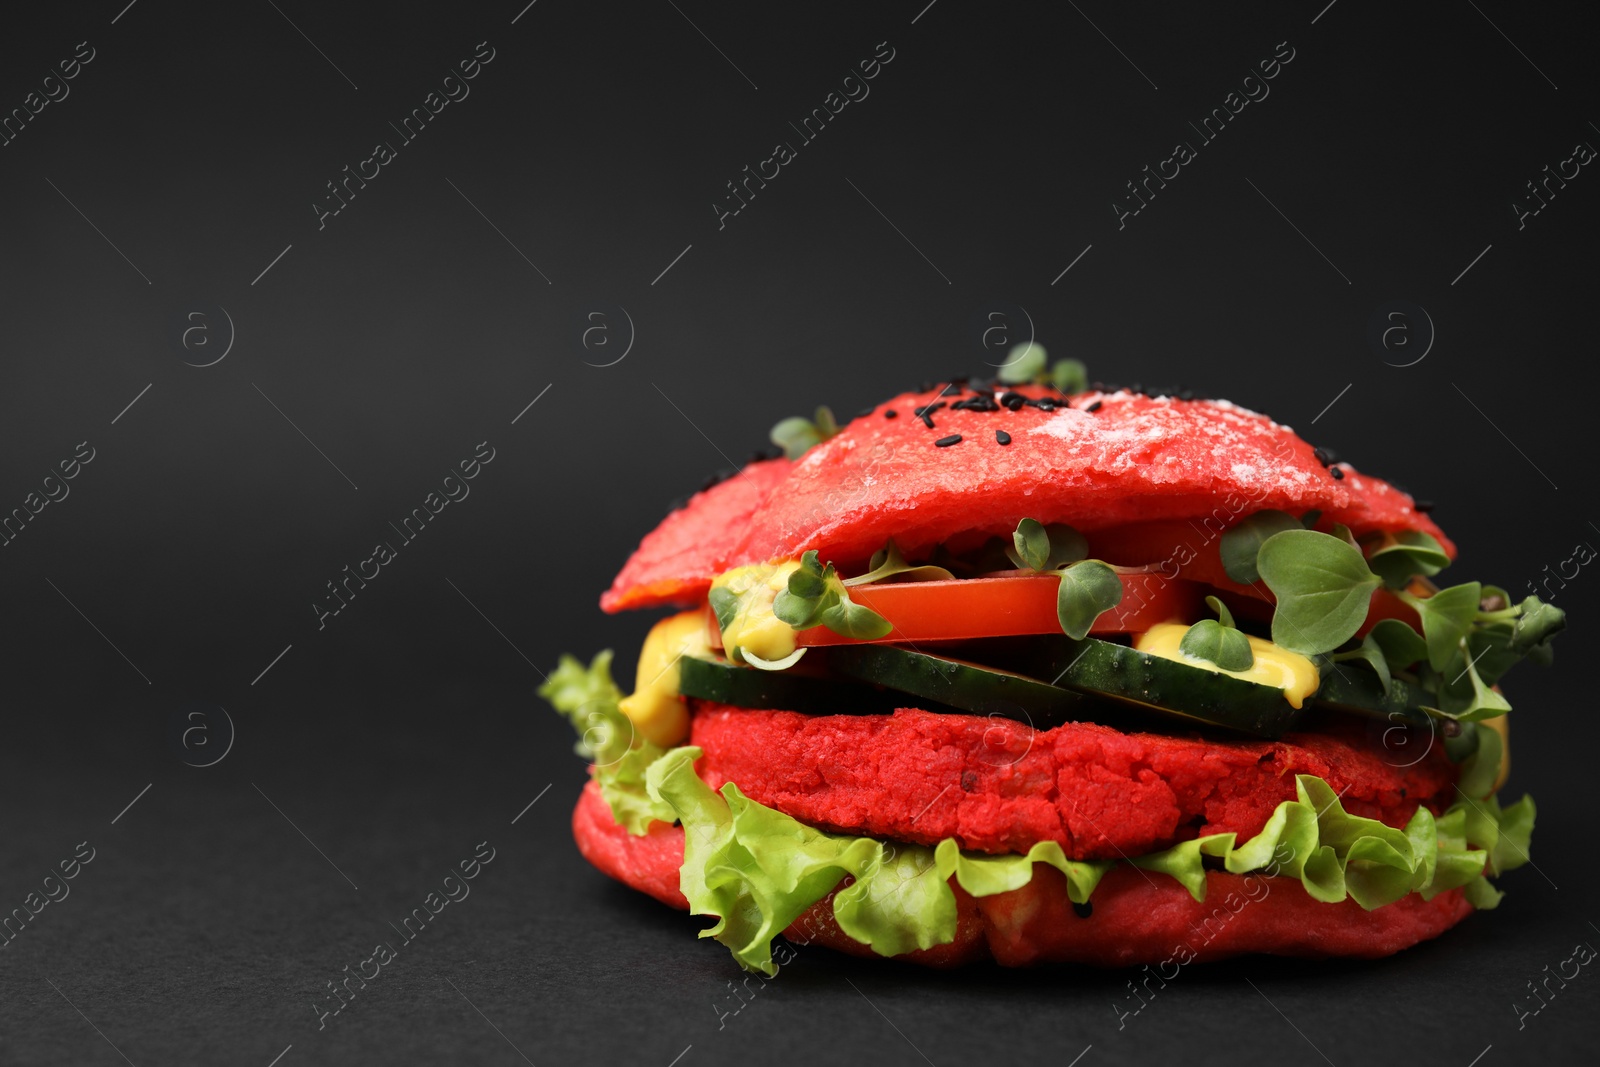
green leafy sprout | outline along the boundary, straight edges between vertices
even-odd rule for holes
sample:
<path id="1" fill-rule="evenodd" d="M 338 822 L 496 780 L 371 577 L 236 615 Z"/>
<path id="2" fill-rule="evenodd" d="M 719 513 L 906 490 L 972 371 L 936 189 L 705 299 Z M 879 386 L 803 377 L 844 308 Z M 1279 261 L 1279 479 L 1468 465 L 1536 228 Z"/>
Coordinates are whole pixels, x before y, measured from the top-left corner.
<path id="1" fill-rule="evenodd" d="M 1083 640 L 1099 615 L 1119 605 L 1123 594 L 1122 582 L 1115 569 L 1105 562 L 1087 558 L 1087 541 L 1080 532 L 1070 526 L 1059 524 L 1044 525 L 1031 518 L 1024 518 L 1018 523 L 1006 554 L 1020 567 L 1043 573 L 1058 573 L 1057 617 L 1063 632 L 1075 640 Z"/>
<path id="2" fill-rule="evenodd" d="M 1493 687 L 1503 673 L 1522 658 L 1549 663 L 1551 639 L 1565 626 L 1565 613 L 1531 595 L 1513 606 L 1504 590 L 1474 582 L 1444 587 L 1425 597 L 1412 590 L 1415 582 L 1435 575 L 1450 562 L 1437 540 L 1423 533 L 1375 534 L 1356 541 L 1341 523 L 1330 533 L 1317 532 L 1282 511 L 1256 512 L 1224 533 L 1218 550 L 1229 577 L 1244 584 L 1262 581 L 1277 599 L 1270 632 L 1274 643 L 1303 655 L 1364 664 L 1375 672 L 1388 695 L 1398 674 L 1405 672 L 1438 702 L 1424 711 L 1465 724 L 1505 714 L 1511 706 Z M 1417 613 L 1422 632 L 1397 619 L 1382 619 L 1358 643 L 1352 641 L 1367 619 L 1373 595 L 1382 587 Z"/>
<path id="3" fill-rule="evenodd" d="M 774 614 L 797 631 L 821 625 L 841 636 L 855 640 L 877 640 L 888 635 L 893 626 L 879 614 L 851 600 L 843 580 L 839 578 L 832 563 L 821 565 L 817 552 L 812 550 L 803 554 L 800 567 L 790 575 L 787 588 L 778 593 L 773 605 Z"/>
<path id="4" fill-rule="evenodd" d="M 1202 620 L 1189 627 L 1180 642 L 1179 650 L 1183 654 L 1210 662 L 1225 671 L 1246 671 L 1254 665 L 1254 656 L 1247 636 L 1235 627 L 1231 612 L 1216 596 L 1206 596 L 1206 603 L 1219 615 L 1217 619 Z"/>
<path id="5" fill-rule="evenodd" d="M 1005 363 L 1000 366 L 996 375 L 1000 382 L 1011 385 L 1029 383 L 1048 384 L 1065 394 L 1081 393 L 1088 389 L 1087 372 L 1084 363 L 1075 359 L 1061 359 L 1050 365 L 1046 349 L 1033 341 L 1012 346 Z"/>
<path id="6" fill-rule="evenodd" d="M 883 549 L 874 554 L 869 562 L 869 570 L 861 575 L 843 580 L 843 586 L 850 587 L 885 581 L 892 578 L 907 581 L 954 580 L 954 574 L 946 568 L 930 564 L 916 565 L 904 559 L 891 537 Z"/>
<path id="7" fill-rule="evenodd" d="M 786 457 L 791 460 L 797 460 L 813 446 L 828 440 L 839 433 L 840 428 L 830 408 L 820 405 L 816 410 L 812 419 L 796 416 L 783 419 L 773 426 L 768 436 L 774 445 L 783 448 Z"/>

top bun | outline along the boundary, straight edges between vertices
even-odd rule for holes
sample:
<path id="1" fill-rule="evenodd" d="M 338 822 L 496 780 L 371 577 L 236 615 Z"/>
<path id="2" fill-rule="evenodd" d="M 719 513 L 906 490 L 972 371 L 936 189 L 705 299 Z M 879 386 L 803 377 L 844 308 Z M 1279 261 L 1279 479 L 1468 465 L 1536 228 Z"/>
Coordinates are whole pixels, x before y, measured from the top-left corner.
<path id="1" fill-rule="evenodd" d="M 1258 510 L 1321 511 L 1323 526 L 1344 522 L 1357 537 L 1373 532 L 1419 531 L 1431 535 L 1453 556 L 1454 546 L 1409 496 L 1380 479 L 1359 475 L 1347 464 L 1329 464 L 1290 428 L 1224 400 L 1191 400 L 1121 391 L 1063 395 L 1046 386 L 997 387 L 993 394 L 956 385 L 902 394 L 862 415 L 797 460 L 761 460 L 696 496 L 646 536 L 600 601 L 604 611 L 701 602 L 716 574 L 740 564 L 791 558 L 811 549 L 844 568 L 863 562 L 890 538 L 910 557 L 943 543 L 958 552 L 1012 532 L 1021 518 L 1068 524 L 1089 535 L 1105 558 L 1132 565 L 1152 559 L 1116 559 L 1114 539 L 1093 538 L 1094 533 L 1136 526 L 1148 557 L 1152 531 L 1174 522 L 1214 531 Z"/>

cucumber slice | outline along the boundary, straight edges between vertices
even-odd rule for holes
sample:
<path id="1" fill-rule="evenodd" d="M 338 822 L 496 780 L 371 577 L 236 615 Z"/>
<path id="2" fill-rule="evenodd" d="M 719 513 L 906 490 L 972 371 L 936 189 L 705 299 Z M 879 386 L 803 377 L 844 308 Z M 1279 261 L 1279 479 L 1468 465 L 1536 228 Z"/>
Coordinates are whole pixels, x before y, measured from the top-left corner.
<path id="1" fill-rule="evenodd" d="M 1162 716 L 1272 739 L 1293 728 L 1301 716 L 1278 690 L 1139 652 L 1126 646 L 1091 638 L 1080 641 L 1030 638 L 1026 655 L 1010 657 L 1013 670 L 876 643 L 827 648 L 825 664 L 831 676 L 792 669 L 780 672 L 761 671 L 715 659 L 684 657 L 680 664 L 680 691 L 685 695 L 742 707 L 792 710 L 812 714 L 877 714 L 907 704 L 900 694 L 909 694 L 923 711 L 1001 716 L 1021 720 L 1043 729 L 1066 721 L 1087 721 L 1131 729 L 1160 729 Z M 807 659 L 821 658 L 814 649 Z"/>
<path id="2" fill-rule="evenodd" d="M 838 675 L 882 686 L 969 713 L 1014 718 L 1037 725 L 1055 724 L 1077 718 L 1098 718 L 1089 709 L 1093 701 L 1079 693 L 1054 686 L 1022 674 L 957 659 L 937 656 L 888 645 L 860 644 L 829 648 L 828 665 Z"/>
<path id="3" fill-rule="evenodd" d="M 1294 728 L 1302 713 L 1290 705 L 1278 689 L 1143 653 L 1127 646 L 1092 638 L 1076 641 L 1064 638 L 1041 643 L 1042 659 L 1034 669 L 1040 677 L 1052 677 L 1056 685 L 1106 697 L 1125 704 L 1265 738 L 1275 738 Z"/>
<path id="4" fill-rule="evenodd" d="M 721 657 L 699 657 L 686 655 L 679 661 L 679 690 L 683 695 L 744 708 L 787 710 L 811 714 L 879 714 L 894 710 L 894 698 L 870 687 L 822 675 L 801 665 L 781 671 L 767 671 L 730 663 Z M 808 661 L 818 654 L 814 651 L 808 654 Z"/>
<path id="5" fill-rule="evenodd" d="M 1389 692 L 1385 693 L 1378 677 L 1373 671 L 1359 664 L 1345 663 L 1323 673 L 1320 686 L 1311 699 L 1316 704 L 1335 710 L 1390 722 L 1422 727 L 1430 726 L 1430 715 L 1419 706 L 1436 700 L 1419 687 L 1401 678 L 1393 678 Z"/>

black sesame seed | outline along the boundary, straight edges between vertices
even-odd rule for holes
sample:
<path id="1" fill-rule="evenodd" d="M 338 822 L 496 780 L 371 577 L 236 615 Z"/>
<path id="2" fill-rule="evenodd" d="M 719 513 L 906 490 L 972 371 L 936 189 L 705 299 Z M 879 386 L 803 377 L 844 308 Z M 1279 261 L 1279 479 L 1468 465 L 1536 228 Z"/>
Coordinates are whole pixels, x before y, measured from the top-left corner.
<path id="1" fill-rule="evenodd" d="M 1001 395 L 999 402 L 1009 410 L 1015 411 L 1028 402 L 1028 398 L 1021 394 L 1014 391 L 1008 391 Z"/>
<path id="2" fill-rule="evenodd" d="M 859 418 L 871 415 L 875 409 L 873 407 L 869 406 L 858 411 L 855 417 Z"/>
<path id="3" fill-rule="evenodd" d="M 1337 480 L 1342 480 L 1345 476 L 1343 470 L 1338 467 L 1330 467 L 1329 470 L 1331 475 Z"/>
<path id="4" fill-rule="evenodd" d="M 1182 389 L 1177 394 L 1177 399 L 1184 401 L 1190 401 L 1194 399 L 1195 395 L 1193 391 L 1189 389 Z"/>
<path id="5" fill-rule="evenodd" d="M 1083 410 L 1090 413 L 1100 410 L 1103 402 L 1101 400 L 1097 400 L 1086 406 Z"/>
<path id="6" fill-rule="evenodd" d="M 1082 903 L 1073 903 L 1072 908 L 1075 914 L 1081 919 L 1089 919 L 1092 915 L 1093 907 L 1091 902 L 1087 901 Z"/>
<path id="7" fill-rule="evenodd" d="M 888 419 L 896 418 L 898 414 L 896 410 L 892 409 L 886 409 L 883 416 Z"/>
<path id="8" fill-rule="evenodd" d="M 939 439 L 934 443 L 938 447 L 948 447 L 960 443 L 963 439 L 961 434 L 952 434 Z"/>
<path id="9" fill-rule="evenodd" d="M 932 429 L 936 426 L 931 417 L 932 412 L 946 407 L 948 402 L 939 400 L 914 409 L 913 413 L 916 417 L 921 418 L 927 428 Z"/>
<path id="10" fill-rule="evenodd" d="M 1003 446 L 1011 444 L 1011 437 L 1005 430 L 997 430 L 995 435 L 997 443 Z"/>

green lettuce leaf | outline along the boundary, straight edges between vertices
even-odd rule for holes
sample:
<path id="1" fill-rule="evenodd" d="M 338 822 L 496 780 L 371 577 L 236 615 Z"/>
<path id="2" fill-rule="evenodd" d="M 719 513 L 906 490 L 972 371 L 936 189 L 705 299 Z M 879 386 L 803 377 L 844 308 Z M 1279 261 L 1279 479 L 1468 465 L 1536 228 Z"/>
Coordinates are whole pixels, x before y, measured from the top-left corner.
<path id="1" fill-rule="evenodd" d="M 674 808 L 683 822 L 687 845 L 679 884 L 694 913 L 719 919 L 705 934 L 724 943 L 743 967 L 774 975 L 770 941 L 849 875 L 855 882 L 833 896 L 833 915 L 844 933 L 887 957 L 952 941 L 956 931 L 956 903 L 948 882 L 952 876 L 972 896 L 985 897 L 1028 885 L 1036 863 L 1052 865 L 1066 876 L 1071 901 L 1086 903 L 1113 861 L 1070 861 L 1056 842 L 1040 842 L 1023 855 L 995 856 L 962 852 L 953 838 L 930 848 L 822 832 L 748 798 L 731 782 L 715 793 L 693 771 L 699 748 L 677 748 L 665 754 L 646 773 L 651 797 Z M 1206 896 L 1206 856 L 1236 875 L 1256 872 L 1297 877 L 1312 898 L 1333 904 L 1348 898 L 1370 911 L 1416 892 L 1427 898 L 1464 885 L 1476 907 L 1492 908 L 1501 895 L 1481 877 L 1525 863 L 1535 810 L 1530 798 L 1503 810 L 1494 799 L 1464 800 L 1438 819 L 1421 807 L 1403 830 L 1348 813 L 1325 780 L 1300 774 L 1296 800 L 1281 803 L 1261 833 L 1238 847 L 1232 833 L 1208 835 L 1129 861 L 1137 867 L 1173 877 L 1199 902 Z"/>
<path id="2" fill-rule="evenodd" d="M 1433 893 L 1458 886 L 1481 873 L 1491 854 L 1485 850 L 1492 842 L 1470 849 L 1463 832 L 1447 837 L 1429 811 L 1421 807 L 1403 830 L 1346 812 L 1328 783 L 1314 776 L 1301 775 L 1296 778 L 1297 800 L 1281 803 L 1260 834 L 1236 848 L 1234 834 L 1214 834 L 1181 843 L 1167 850 L 1133 859 L 1134 866 L 1170 875 L 1186 887 L 1198 902 L 1205 899 L 1205 855 L 1220 859 L 1225 869 L 1237 874 L 1276 868 L 1276 873 L 1299 878 L 1310 896 L 1330 904 L 1350 897 L 1367 911 L 1394 902 L 1413 892 Z M 1449 829 L 1465 823 L 1466 810 L 1451 808 Z M 1491 821 L 1496 827 L 1501 814 L 1496 806 Z M 1506 852 L 1514 853 L 1516 842 L 1509 842 Z M 1437 885 L 1442 872 L 1449 885 Z M 1531 809 L 1526 819 L 1531 832 Z"/>
<path id="3" fill-rule="evenodd" d="M 1474 879 L 1466 885 L 1464 895 L 1467 901 L 1475 908 L 1479 910 L 1489 910 L 1495 908 L 1503 897 L 1504 893 L 1494 888 L 1487 878 L 1480 876 Z"/>
<path id="4" fill-rule="evenodd" d="M 629 745 L 631 725 L 619 732 L 615 728 L 618 724 L 606 715 L 606 711 L 615 711 L 623 695 L 611 676 L 612 649 L 597 652 L 587 668 L 575 657 L 565 654 L 535 692 L 566 717 L 580 737 L 574 749 L 577 754 L 600 763 L 610 762 Z"/>
<path id="5" fill-rule="evenodd" d="M 1202 861 L 1203 856 L 1224 858 L 1233 852 L 1236 835 L 1231 833 L 1209 835 L 1183 842 L 1166 850 L 1136 858 L 1132 862 L 1137 867 L 1169 875 L 1181 883 L 1196 901 L 1204 901 L 1206 894 L 1206 876 Z"/>
<path id="6" fill-rule="evenodd" d="M 951 942 L 956 935 L 957 905 L 950 878 L 975 898 L 1004 893 L 1029 884 L 1037 863 L 1062 871 L 1073 903 L 1086 903 L 1114 861 L 1073 861 L 1052 841 L 1038 842 L 1024 855 L 964 853 L 950 837 L 930 848 L 820 831 L 745 796 L 733 782 L 714 792 L 694 771 L 700 748 L 661 749 L 639 739 L 619 750 L 615 740 L 626 728 L 614 706 L 606 708 L 609 654 L 602 653 L 589 668 L 566 660 L 540 692 L 579 726 L 589 722 L 568 710 L 579 706 L 604 720 L 608 735 L 590 746 L 611 761 L 593 770 L 616 820 L 634 834 L 643 834 L 652 821 L 681 822 L 686 836 L 680 887 L 693 913 L 717 918 L 701 936 L 715 937 L 748 969 L 775 976 L 770 942 L 815 904 L 831 895 L 834 920 L 847 935 L 887 957 Z M 1368 911 L 1418 892 L 1424 899 L 1460 887 L 1475 908 L 1492 909 L 1502 896 L 1486 879 L 1525 864 L 1537 809 L 1529 796 L 1503 809 L 1494 795 L 1477 799 L 1468 794 L 1437 818 L 1421 807 L 1402 830 L 1346 812 L 1328 783 L 1312 775 L 1298 775 L 1295 800 L 1280 803 L 1260 833 L 1240 845 L 1232 833 L 1207 835 L 1126 862 L 1179 881 L 1197 902 L 1205 900 L 1207 868 L 1298 878 L 1311 897 L 1331 904 L 1349 898 Z M 1462 771 L 1467 787 L 1488 789 L 1499 763 L 1499 747 L 1480 736 L 1478 748 Z M 849 876 L 852 884 L 833 892 Z"/>
<path id="7" fill-rule="evenodd" d="M 666 753 L 647 772 L 650 796 L 675 808 L 685 829 L 685 859 L 679 883 L 693 914 L 716 916 L 717 923 L 701 934 L 723 942 L 742 966 L 772 976 L 778 971 L 771 957 L 771 940 L 849 874 L 856 882 L 833 898 L 834 915 L 844 933 L 888 956 L 951 941 L 956 925 L 956 898 L 939 873 L 931 849 L 905 845 L 897 853 L 876 839 L 827 834 L 746 798 L 731 782 L 715 793 L 697 776 L 692 765 L 702 750 L 685 746 Z"/>
<path id="8" fill-rule="evenodd" d="M 1474 723 L 1466 727 L 1474 732 L 1474 746 L 1470 754 L 1462 761 L 1457 787 L 1463 796 L 1470 798 L 1481 798 L 1489 795 L 1499 774 L 1503 756 L 1504 744 L 1500 735 L 1493 729 L 1480 723 Z"/>
<path id="9" fill-rule="evenodd" d="M 1432 883 L 1418 889 L 1424 899 L 1429 899 L 1441 892 L 1471 883 L 1482 875 L 1484 850 L 1469 850 L 1465 834 L 1465 806 L 1457 805 L 1435 820 L 1436 833 L 1439 844 L 1436 867 Z"/>
<path id="10" fill-rule="evenodd" d="M 645 771 L 666 751 L 637 735 L 630 720 L 617 706 L 623 695 L 610 674 L 611 649 L 597 653 L 588 667 L 566 654 L 536 692 L 556 710 L 566 716 L 580 736 L 574 750 L 594 763 L 593 773 L 617 823 L 636 836 L 646 833 L 652 820 L 672 824 L 677 817 L 673 809 L 650 798 L 645 787 Z"/>
<path id="11" fill-rule="evenodd" d="M 594 777 L 599 784 L 602 797 L 608 804 L 617 823 L 637 837 L 647 833 L 652 822 L 659 821 L 670 825 L 678 819 L 676 809 L 650 796 L 647 787 L 646 772 L 667 752 L 651 742 L 639 738 L 639 743 L 610 764 L 595 766 Z"/>
<path id="12" fill-rule="evenodd" d="M 1058 842 L 1052 841 L 1037 842 L 1025 855 L 994 855 L 962 852 L 954 839 L 946 838 L 935 847 L 935 858 L 941 878 L 948 879 L 953 873 L 964 890 L 975 897 L 989 896 L 1019 888 L 1031 881 L 1033 864 L 1043 863 L 1056 868 L 1067 878 L 1069 901 L 1086 904 L 1099 882 L 1114 866 L 1113 861 L 1075 861 L 1067 858 Z"/>

